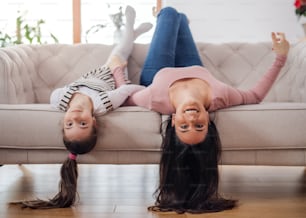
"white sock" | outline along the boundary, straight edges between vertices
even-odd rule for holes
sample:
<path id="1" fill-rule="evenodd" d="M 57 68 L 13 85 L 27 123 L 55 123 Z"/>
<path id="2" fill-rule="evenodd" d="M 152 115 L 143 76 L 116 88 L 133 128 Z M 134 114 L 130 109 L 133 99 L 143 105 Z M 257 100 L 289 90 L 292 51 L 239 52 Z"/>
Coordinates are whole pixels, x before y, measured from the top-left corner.
<path id="1" fill-rule="evenodd" d="M 134 31 L 134 40 L 136 40 L 138 36 L 139 36 L 144 33 L 149 31 L 153 26 L 151 23 L 141 23 Z"/>
<path id="2" fill-rule="evenodd" d="M 111 65 L 114 56 L 117 56 L 122 62 L 122 64 L 127 62 L 128 59 L 133 49 L 135 39 L 142 34 L 148 31 L 154 26 L 150 23 L 144 23 L 140 24 L 134 31 L 134 26 L 136 14 L 135 10 L 131 6 L 127 6 L 125 11 L 125 15 L 126 21 L 124 32 L 122 38 L 118 44 L 114 47 L 106 63 L 107 64 Z M 127 67 L 125 67 L 124 72 L 124 76 L 126 81 L 130 81 L 128 79 L 128 74 Z"/>
<path id="3" fill-rule="evenodd" d="M 136 14 L 135 10 L 131 6 L 127 6 L 125 12 L 126 22 L 124 32 L 122 38 L 119 43 L 115 46 L 110 55 L 110 58 L 115 55 L 121 58 L 123 62 L 127 61 L 133 49 L 135 39 L 141 35 L 142 34 L 148 31 L 154 26 L 150 23 L 144 23 L 140 24 L 134 31 L 134 26 Z"/>
<path id="4" fill-rule="evenodd" d="M 110 55 L 110 57 L 114 55 L 119 56 L 122 60 L 123 61 L 127 61 L 128 58 L 133 48 L 134 36 L 134 26 L 136 14 L 135 10 L 131 6 L 127 6 L 125 12 L 126 22 L 124 32 L 122 38 L 119 43 L 115 46 Z"/>

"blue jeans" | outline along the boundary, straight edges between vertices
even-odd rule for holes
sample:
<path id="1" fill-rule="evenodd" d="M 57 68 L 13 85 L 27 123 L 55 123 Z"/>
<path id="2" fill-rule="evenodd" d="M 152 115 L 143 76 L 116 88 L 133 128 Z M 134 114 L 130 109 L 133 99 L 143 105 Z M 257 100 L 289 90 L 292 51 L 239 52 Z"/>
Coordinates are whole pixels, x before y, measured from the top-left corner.
<path id="1" fill-rule="evenodd" d="M 157 18 L 157 22 L 156 27 L 150 46 L 141 74 L 140 79 L 140 84 L 146 86 L 150 85 L 156 73 L 161 69 L 167 67 L 183 67 L 195 65 L 199 65 L 203 66 L 201 59 L 199 55 L 189 27 L 188 20 L 185 14 L 179 13 L 173 8 L 167 7 L 161 10 Z"/>

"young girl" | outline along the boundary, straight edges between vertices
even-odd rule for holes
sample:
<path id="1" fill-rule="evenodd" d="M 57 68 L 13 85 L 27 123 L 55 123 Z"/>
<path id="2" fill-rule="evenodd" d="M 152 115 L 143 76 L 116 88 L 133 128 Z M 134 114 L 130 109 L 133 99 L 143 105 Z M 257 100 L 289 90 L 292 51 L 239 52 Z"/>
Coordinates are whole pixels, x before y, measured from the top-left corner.
<path id="1" fill-rule="evenodd" d="M 24 207 L 45 209 L 52 208 L 60 208 L 69 207 L 75 203 L 77 191 L 77 179 L 78 175 L 77 168 L 77 155 L 88 153 L 94 148 L 97 140 L 97 132 L 96 115 L 102 115 L 117 108 L 133 93 L 143 88 L 143 86 L 128 84 L 126 67 L 128 58 L 133 48 L 134 40 L 143 33 L 151 29 L 152 25 L 149 23 L 144 23 L 134 30 L 134 25 L 136 13 L 132 7 L 127 6 L 125 13 L 126 20 L 125 31 L 122 39 L 120 43 L 116 45 L 105 65 L 97 69 L 90 71 L 74 82 L 62 88 L 54 90 L 50 97 L 50 101 L 53 106 L 65 112 L 63 124 L 63 141 L 69 153 L 61 168 L 60 172 L 61 176 L 59 192 L 52 199 L 44 201 L 39 199 L 19 202 L 15 202 L 15 204 L 20 204 Z"/>
<path id="2" fill-rule="evenodd" d="M 195 44 L 190 31 L 187 17 L 173 8 L 168 7 L 161 10 L 158 15 L 156 27 L 144 65 L 141 75 L 141 84 L 148 87 L 131 95 L 125 105 L 138 105 L 161 113 L 170 115 L 163 140 L 160 167 L 160 176 L 156 204 L 151 210 L 164 211 L 190 212 L 195 213 L 220 211 L 233 208 L 236 204 L 236 200 L 228 200 L 221 197 L 218 191 L 218 166 L 221 149 L 220 139 L 214 123 L 210 121 L 208 113 L 235 105 L 260 103 L 271 87 L 285 63 L 289 49 L 289 45 L 283 33 L 272 33 L 273 50 L 276 54 L 275 62 L 258 83 L 252 88 L 246 91 L 237 89 L 219 81 L 203 66 Z"/>

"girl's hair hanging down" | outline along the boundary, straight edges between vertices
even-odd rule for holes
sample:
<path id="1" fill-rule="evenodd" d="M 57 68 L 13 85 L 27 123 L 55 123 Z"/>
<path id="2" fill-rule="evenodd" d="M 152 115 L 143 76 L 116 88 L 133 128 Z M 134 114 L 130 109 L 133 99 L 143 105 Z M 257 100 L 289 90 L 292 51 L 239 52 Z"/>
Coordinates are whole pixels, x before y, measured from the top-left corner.
<path id="1" fill-rule="evenodd" d="M 196 145 L 190 145 L 182 143 L 177 137 L 175 133 L 175 129 L 171 124 L 171 116 L 164 132 L 162 147 L 162 153 L 159 172 L 160 174 L 159 186 L 155 193 L 157 197 L 155 205 L 147 208 L 152 211 L 174 211 L 178 213 L 185 213 L 183 212 L 195 213 L 216 212 L 231 209 L 236 206 L 237 202 L 236 200 L 225 199 L 219 195 L 218 191 L 219 181 L 218 165 L 221 152 L 221 142 L 215 125 L 212 121 L 208 128 L 208 133 L 204 141 Z"/>
<path id="2" fill-rule="evenodd" d="M 61 167 L 60 173 L 61 179 L 59 183 L 59 191 L 52 199 L 46 200 L 42 200 L 40 199 L 24 201 L 15 202 L 11 202 L 11 204 L 15 204 L 20 205 L 24 208 L 40 209 L 63 208 L 69 207 L 73 205 L 77 198 L 77 182 L 78 176 L 77 163 L 74 158 L 67 157 L 67 158 L 64 162 Z M 70 153 L 74 155 L 83 154 L 90 152 L 95 146 L 97 141 L 97 130 L 94 126 L 92 133 L 88 139 L 81 141 L 70 141 L 65 138 L 63 139 L 65 146 Z"/>

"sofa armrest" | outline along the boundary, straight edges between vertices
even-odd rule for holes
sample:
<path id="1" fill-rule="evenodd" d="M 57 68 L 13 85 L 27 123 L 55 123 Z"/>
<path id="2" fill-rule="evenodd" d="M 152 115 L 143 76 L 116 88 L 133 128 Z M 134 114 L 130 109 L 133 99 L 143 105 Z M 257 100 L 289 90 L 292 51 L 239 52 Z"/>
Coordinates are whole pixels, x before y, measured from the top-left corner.
<path id="1" fill-rule="evenodd" d="M 287 73 L 290 75 L 291 79 L 290 78 L 291 86 L 291 93 L 290 91 L 291 99 L 295 102 L 306 102 L 306 48 L 306 40 L 304 40 L 292 46 L 289 53 L 287 63 Z"/>
<path id="2" fill-rule="evenodd" d="M 35 58 L 34 54 L 30 46 L 26 45 L 20 45 L 0 49 L 0 103 L 3 104 L 35 103 L 35 96 L 33 90 L 32 83 L 29 74 L 35 72 L 34 62 Z"/>

